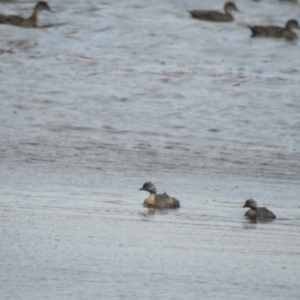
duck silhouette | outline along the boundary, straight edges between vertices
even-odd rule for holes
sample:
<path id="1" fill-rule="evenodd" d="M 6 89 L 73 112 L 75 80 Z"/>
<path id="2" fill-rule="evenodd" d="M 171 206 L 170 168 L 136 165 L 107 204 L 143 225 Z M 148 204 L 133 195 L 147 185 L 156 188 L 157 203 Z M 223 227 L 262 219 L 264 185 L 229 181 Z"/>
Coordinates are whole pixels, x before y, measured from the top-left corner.
<path id="1" fill-rule="evenodd" d="M 5 24 L 18 26 L 25 27 L 37 27 L 37 21 L 39 13 L 44 10 L 47 10 L 51 12 L 50 8 L 46 2 L 41 1 L 36 4 L 33 11 L 32 15 L 28 18 L 27 19 L 16 15 L 4 15 L 0 14 L 0 23 Z"/>
<path id="2" fill-rule="evenodd" d="M 231 2 L 227 2 L 226 4 L 225 2 L 224 9 L 225 13 L 217 12 L 219 11 L 207 10 L 195 10 L 189 11 L 190 15 L 194 18 L 207 21 L 220 22 L 229 22 L 234 20 L 234 18 L 231 12 L 234 11 L 238 11 L 237 7 L 236 7 L 235 3 Z"/>

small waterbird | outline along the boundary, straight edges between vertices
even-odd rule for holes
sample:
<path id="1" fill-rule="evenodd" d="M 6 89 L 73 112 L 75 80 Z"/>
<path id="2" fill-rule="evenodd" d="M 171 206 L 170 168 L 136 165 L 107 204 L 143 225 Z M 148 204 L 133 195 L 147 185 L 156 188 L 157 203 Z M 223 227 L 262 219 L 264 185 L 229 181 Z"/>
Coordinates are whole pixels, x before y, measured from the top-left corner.
<path id="1" fill-rule="evenodd" d="M 41 11 L 46 10 L 50 11 L 51 12 L 50 8 L 46 2 L 41 1 L 37 3 L 33 11 L 32 15 L 28 18 L 27 19 L 19 16 L 13 15 L 4 15 L 0 14 L 0 23 L 5 24 L 18 26 L 25 27 L 37 27 L 37 21 L 38 15 Z"/>
<path id="2" fill-rule="evenodd" d="M 257 218 L 272 219 L 276 219 L 276 217 L 274 213 L 266 208 L 267 207 L 258 207 L 257 202 L 253 199 L 247 199 L 243 207 L 247 207 L 250 208 L 244 215 L 250 218 Z"/>
<path id="3" fill-rule="evenodd" d="M 157 190 L 155 185 L 151 182 L 146 182 L 140 190 L 144 190 L 149 192 L 150 193 L 149 197 L 145 200 L 143 204 L 148 207 L 153 207 L 162 209 L 167 208 L 179 208 L 180 206 L 180 202 L 176 199 L 172 197 L 171 197 L 165 193 L 163 194 L 157 194 Z"/>
<path id="4" fill-rule="evenodd" d="M 236 7 L 235 3 L 231 2 L 227 2 L 226 4 L 225 2 L 224 9 L 225 13 L 217 12 L 219 11 L 207 10 L 195 10 L 189 11 L 192 17 L 197 19 L 209 21 L 220 22 L 229 22 L 234 20 L 234 18 L 231 12 L 234 11 L 238 11 L 237 7 Z"/>
<path id="5" fill-rule="evenodd" d="M 298 21 L 293 19 L 288 21 L 287 22 L 285 26 L 286 27 L 272 26 L 248 26 L 252 32 L 252 37 L 260 36 L 265 37 L 285 38 L 289 40 L 293 40 L 298 38 L 296 37 L 298 37 L 296 33 L 291 30 L 296 29 L 300 29 Z"/>

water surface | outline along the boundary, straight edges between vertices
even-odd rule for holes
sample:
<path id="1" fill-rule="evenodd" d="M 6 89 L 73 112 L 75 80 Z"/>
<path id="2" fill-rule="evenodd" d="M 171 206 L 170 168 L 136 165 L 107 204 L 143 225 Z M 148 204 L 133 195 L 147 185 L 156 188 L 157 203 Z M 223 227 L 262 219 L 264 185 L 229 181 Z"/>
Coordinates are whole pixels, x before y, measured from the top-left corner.
<path id="1" fill-rule="evenodd" d="M 287 19 L 300 17 L 299 5 L 269 1 L 244 1 L 236 4 L 243 13 L 235 14 L 236 22 L 225 24 L 203 22 L 190 18 L 186 9 L 205 8 L 222 9 L 223 1 L 152 1 L 148 3 L 138 0 L 106 2 L 90 1 L 69 1 L 62 3 L 54 0 L 49 3 L 55 14 L 42 12 L 39 19 L 40 29 L 28 29 L 1 25 L 0 56 L 1 63 L 0 156 L 1 265 L 0 270 L 1 299 L 183 299 L 242 299 L 298 299 L 300 294 L 299 231 L 300 103 L 299 42 L 269 39 L 251 39 L 247 24 L 271 24 L 283 26 Z M 182 207 L 178 210 L 150 212 L 141 205 L 147 194 L 137 190 L 149 179 L 154 182 L 160 192 L 167 192 L 181 201 Z M 269 223 L 252 223 L 244 217 L 243 202 L 251 197 L 277 214 L 277 220 Z M 0 13 L 16 13 L 28 16 L 34 4 L 26 1 L 0 4 Z"/>

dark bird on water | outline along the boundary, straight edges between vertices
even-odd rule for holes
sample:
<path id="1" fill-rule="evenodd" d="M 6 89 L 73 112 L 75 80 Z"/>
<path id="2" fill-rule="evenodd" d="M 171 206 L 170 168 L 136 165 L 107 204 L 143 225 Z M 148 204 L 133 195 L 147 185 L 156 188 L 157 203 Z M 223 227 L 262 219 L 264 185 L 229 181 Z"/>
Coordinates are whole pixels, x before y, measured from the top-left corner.
<path id="1" fill-rule="evenodd" d="M 157 190 L 155 185 L 151 182 L 146 182 L 140 190 L 144 190 L 149 192 L 150 193 L 149 197 L 145 200 L 143 204 L 148 207 L 153 207 L 162 209 L 167 208 L 179 208 L 180 206 L 180 202 L 176 199 L 172 197 L 171 197 L 165 193 L 163 194 L 157 194 Z"/>
<path id="2" fill-rule="evenodd" d="M 236 7 L 235 3 L 231 2 L 227 2 L 226 4 L 225 2 L 224 9 L 225 13 L 217 12 L 219 11 L 207 10 L 195 10 L 189 11 L 192 17 L 197 19 L 209 21 L 218 22 L 229 22 L 234 20 L 234 18 L 231 12 L 234 11 L 238 11 L 237 7 Z"/>
<path id="3" fill-rule="evenodd" d="M 38 15 L 41 11 L 46 10 L 50 11 L 51 12 L 50 8 L 46 2 L 41 1 L 37 3 L 33 11 L 32 15 L 28 18 L 27 19 L 16 15 L 4 15 L 0 14 L 0 23 L 5 24 L 18 26 L 25 27 L 37 27 L 37 23 Z"/>
<path id="4" fill-rule="evenodd" d="M 252 37 L 258 37 L 256 36 L 266 37 L 285 38 L 289 40 L 293 40 L 298 38 L 297 34 L 292 30 L 295 29 L 300 29 L 299 24 L 297 20 L 290 20 L 286 23 L 285 27 L 273 26 L 252 26 L 248 25 L 249 28 L 252 32 Z"/>
<path id="5" fill-rule="evenodd" d="M 244 215 L 250 218 L 255 218 L 272 219 L 276 219 L 276 217 L 274 213 L 266 208 L 267 207 L 258 207 L 257 203 L 256 201 L 252 199 L 247 199 L 243 207 L 247 207 L 250 208 Z"/>

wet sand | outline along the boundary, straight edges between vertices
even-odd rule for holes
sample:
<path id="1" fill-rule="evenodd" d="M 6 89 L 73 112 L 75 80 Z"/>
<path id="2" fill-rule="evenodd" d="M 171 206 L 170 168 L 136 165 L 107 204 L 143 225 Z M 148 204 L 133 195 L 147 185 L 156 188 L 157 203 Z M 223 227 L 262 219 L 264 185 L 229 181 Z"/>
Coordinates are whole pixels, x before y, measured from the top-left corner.
<path id="1" fill-rule="evenodd" d="M 270 1 L 236 3 L 243 14 L 235 14 L 236 21 L 225 25 L 198 21 L 190 18 L 186 9 L 209 8 L 204 1 L 174 1 L 146 3 L 139 1 L 88 3 L 73 1 L 70 7 L 53 0 L 50 5 L 56 14 L 41 13 L 39 20 L 40 28 L 35 30 L 3 25 L 0 46 L 1 69 L 0 74 L 2 96 L 0 112 L 0 212 L 1 230 L 0 299 L 9 299 L 243 299 L 298 299 L 300 292 L 299 188 L 300 146 L 300 94 L 299 41 L 291 43 L 272 39 L 251 39 L 247 24 L 270 23 L 282 26 L 288 18 L 298 18 L 300 5 Z M 149 211 L 141 205 L 147 194 L 138 190 L 149 179 L 155 183 L 159 192 L 166 192 L 182 201 L 180 210 Z M 244 217 L 244 200 L 252 197 L 277 215 L 276 221 L 252 223 Z M 32 5 L 27 3 L 9 4 L 0 2 L 0 12 L 30 13 Z M 210 7 L 217 10 L 224 3 L 213 0 Z"/>

